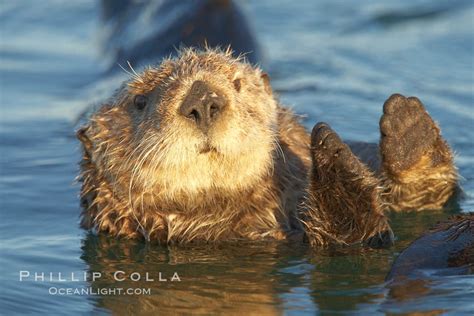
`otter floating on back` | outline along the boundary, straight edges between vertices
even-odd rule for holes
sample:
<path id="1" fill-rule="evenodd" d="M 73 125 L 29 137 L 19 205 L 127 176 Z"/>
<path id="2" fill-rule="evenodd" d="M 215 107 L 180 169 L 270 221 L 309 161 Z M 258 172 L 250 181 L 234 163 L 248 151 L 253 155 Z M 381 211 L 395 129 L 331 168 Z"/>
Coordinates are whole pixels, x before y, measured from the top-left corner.
<path id="1" fill-rule="evenodd" d="M 375 247 L 390 244 L 393 238 L 384 210 L 441 208 L 456 190 L 457 175 L 450 149 L 441 136 L 438 128 L 417 98 L 393 95 L 385 102 L 380 123 L 381 133 L 380 145 L 356 143 L 349 146 L 325 123 L 317 124 L 310 135 L 300 123 L 298 117 L 280 103 L 273 92 L 267 75 L 241 58 L 234 58 L 231 51 L 183 49 L 177 57 L 164 60 L 160 65 L 147 68 L 122 86 L 115 96 L 102 106 L 78 132 L 84 151 L 81 169 L 83 211 L 82 218 L 83 227 L 127 238 L 143 238 L 164 244 L 244 239 L 299 239 L 304 235 L 313 247 L 365 243 Z"/>

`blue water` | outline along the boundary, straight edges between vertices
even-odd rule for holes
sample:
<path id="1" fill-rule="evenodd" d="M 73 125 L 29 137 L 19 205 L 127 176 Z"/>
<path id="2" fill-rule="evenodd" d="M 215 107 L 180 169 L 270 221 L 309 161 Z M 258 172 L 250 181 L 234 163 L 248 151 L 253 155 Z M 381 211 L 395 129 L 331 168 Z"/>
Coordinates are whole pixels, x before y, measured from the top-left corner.
<path id="1" fill-rule="evenodd" d="M 264 53 L 262 65 L 269 73 L 283 103 L 306 115 L 305 123 L 309 129 L 316 121 L 326 121 L 346 139 L 378 141 L 378 122 L 384 100 L 394 92 L 418 96 L 441 127 L 444 135 L 457 154 L 456 160 L 465 194 L 459 205 L 448 211 L 392 214 L 392 226 L 398 238 L 396 246 L 387 250 L 349 250 L 338 253 L 313 252 L 306 247 L 267 242 L 166 249 L 140 243 L 117 241 L 111 238 L 92 236 L 78 227 L 79 202 L 77 197 L 79 186 L 74 184 L 80 153 L 74 132 L 78 115 L 91 104 L 96 103 L 116 87 L 120 78 L 104 80 L 106 56 L 100 48 L 104 33 L 99 17 L 99 6 L 93 1 L 30 1 L 0 2 L 0 159 L 1 256 L 0 301 L 2 314 L 125 314 L 178 313 L 321 314 L 345 314 L 431 312 L 454 314 L 474 312 L 474 278 L 470 276 L 445 277 L 433 276 L 395 287 L 384 283 L 384 277 L 398 253 L 432 224 L 454 213 L 474 210 L 474 36 L 474 7 L 471 1 L 383 1 L 371 0 L 273 1 L 245 1 L 244 7 Z M 151 295 L 53 295 L 50 288 L 90 288 L 150 288 Z M 125 280 L 121 283 L 111 279 L 110 271 L 150 273 L 155 282 Z M 104 273 L 98 281 L 71 280 L 71 273 L 78 274 L 85 271 Z M 19 280 L 20 271 L 47 272 L 45 281 Z M 182 282 L 157 282 L 160 271 L 168 280 L 176 271 Z M 57 281 L 59 271 L 68 281 Z M 48 272 L 54 272 L 53 281 L 48 280 Z"/>

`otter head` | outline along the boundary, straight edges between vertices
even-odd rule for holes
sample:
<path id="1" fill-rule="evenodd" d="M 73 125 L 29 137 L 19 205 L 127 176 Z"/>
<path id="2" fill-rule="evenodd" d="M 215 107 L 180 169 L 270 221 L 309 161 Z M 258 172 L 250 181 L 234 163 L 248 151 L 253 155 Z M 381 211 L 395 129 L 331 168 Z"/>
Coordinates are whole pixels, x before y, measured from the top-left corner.
<path id="1" fill-rule="evenodd" d="M 213 192 L 234 192 L 252 187 L 272 169 L 276 132 L 277 103 L 273 97 L 267 76 L 258 69 L 238 59 L 232 57 L 231 53 L 208 49 L 204 51 L 188 49 L 181 52 L 177 58 L 164 60 L 159 66 L 145 69 L 141 74 L 137 74 L 121 88 L 114 98 L 94 115 L 88 125 L 81 129 L 78 134 L 83 143 L 90 164 L 105 182 L 109 183 L 114 195 L 127 194 L 131 199 L 142 199 L 148 193 L 152 198 L 171 199 L 181 199 Z"/>

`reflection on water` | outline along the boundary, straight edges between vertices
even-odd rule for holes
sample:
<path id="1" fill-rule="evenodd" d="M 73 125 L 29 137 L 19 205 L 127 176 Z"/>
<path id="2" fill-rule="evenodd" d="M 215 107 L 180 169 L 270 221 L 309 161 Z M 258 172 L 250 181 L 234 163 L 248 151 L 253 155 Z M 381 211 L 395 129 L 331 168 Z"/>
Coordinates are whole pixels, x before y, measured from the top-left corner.
<path id="1" fill-rule="evenodd" d="M 115 88 L 120 78 L 104 78 L 98 44 L 104 36 L 98 22 L 98 8 L 94 1 L 62 2 L 46 1 L 3 2 L 0 8 L 0 147 L 0 217 L 1 250 L 0 299 L 3 313 L 58 314 L 81 314 L 95 312 L 101 314 L 160 313 L 227 313 L 272 314 L 304 312 L 309 314 L 347 312 L 362 314 L 369 313 L 443 312 L 468 313 L 473 311 L 474 278 L 467 276 L 441 276 L 428 274 L 422 279 L 385 283 L 385 276 L 399 252 L 431 225 L 453 213 L 474 209 L 474 163 L 473 96 L 474 49 L 472 34 L 474 9 L 471 1 L 458 0 L 381 2 L 374 0 L 340 1 L 261 1 L 247 3 L 246 9 L 265 55 L 265 66 L 283 102 L 306 114 L 305 123 L 309 129 L 316 121 L 327 121 L 346 139 L 377 141 L 382 102 L 393 92 L 419 96 L 442 127 L 443 133 L 458 154 L 456 162 L 464 179 L 462 183 L 466 197 L 447 211 L 391 214 L 391 223 L 398 239 L 394 248 L 387 250 L 342 249 L 315 253 L 305 246 L 267 242 L 193 246 L 167 249 L 148 244 L 88 234 L 78 228 L 79 202 L 77 197 L 78 187 L 73 185 L 80 153 L 73 132 L 76 115 L 101 98 L 101 93 Z M 103 277 L 94 281 L 18 281 L 19 270 L 71 273 L 102 271 Z M 48 295 L 49 287 L 88 288 L 151 288 L 151 295 Z M 117 270 L 144 276 L 148 273 L 156 281 L 115 281 L 112 275 Z M 168 280 L 176 271 L 182 282 L 157 282 L 160 273 Z"/>
<path id="2" fill-rule="evenodd" d="M 357 308 L 358 303 L 370 303 L 383 298 L 384 288 L 368 289 L 383 282 L 383 276 L 388 269 L 391 256 L 390 251 L 381 251 L 369 250 L 362 254 L 359 249 L 337 253 L 320 253 L 316 256 L 310 256 L 308 247 L 273 243 L 247 243 L 197 246 L 166 249 L 133 242 L 121 242 L 102 237 L 88 235 L 83 244 L 84 253 L 82 257 L 88 265 L 91 272 L 101 271 L 108 276 L 92 283 L 95 288 L 114 287 L 118 285 L 113 277 L 114 271 L 124 271 L 126 275 L 134 272 L 140 274 L 142 280 L 138 281 L 126 280 L 120 283 L 121 287 L 151 288 L 152 294 L 128 300 L 115 296 L 105 296 L 98 300 L 97 307 L 117 312 L 129 308 L 134 311 L 149 312 L 158 309 L 163 312 L 180 311 L 206 314 L 210 312 L 248 312 L 273 314 L 285 308 L 308 310 L 349 310 Z M 169 281 L 175 272 L 180 276 L 181 282 Z M 154 282 L 144 280 L 147 273 Z M 167 278 L 167 282 L 158 281 L 161 272 L 161 278 Z M 378 277 L 370 276 L 372 270 Z"/>
<path id="3" fill-rule="evenodd" d="M 251 243 L 247 242 L 212 245 L 195 245 L 166 248 L 140 242 L 114 239 L 100 235 L 87 234 L 82 244 L 82 259 L 87 265 L 89 273 L 100 271 L 104 276 L 90 283 L 95 290 L 112 287 L 150 289 L 151 294 L 124 298 L 116 295 L 105 295 L 96 300 L 95 309 L 103 309 L 119 313 L 127 310 L 146 314 L 156 310 L 166 313 L 175 312 L 207 314 L 212 313 L 253 312 L 259 314 L 274 314 L 282 310 L 316 310 L 329 312 L 357 310 L 369 312 L 378 311 L 382 305 L 389 310 L 405 301 L 423 300 L 426 295 L 431 293 L 430 280 L 418 280 L 388 285 L 383 281 L 397 253 L 406 246 L 410 239 L 398 242 L 395 249 L 381 250 L 355 248 L 330 250 L 313 253 L 307 246 L 273 242 Z M 431 224 L 447 217 L 444 212 L 423 212 L 419 214 L 395 215 L 393 224 L 402 237 L 409 235 L 411 239 L 427 229 Z M 125 280 L 118 282 L 114 277 L 115 271 L 121 271 L 118 277 Z M 139 281 L 132 280 L 131 273 L 141 276 Z M 170 281 L 176 272 L 181 281 Z M 404 225 L 407 220 L 411 225 Z M 449 294 L 449 289 L 444 292 Z"/>
<path id="4" fill-rule="evenodd" d="M 127 309 L 143 313 L 159 310 L 163 312 L 190 312 L 206 314 L 219 311 L 274 313 L 278 311 L 282 301 L 277 294 L 291 290 L 291 284 L 297 283 L 298 274 L 280 272 L 278 267 L 287 266 L 291 256 L 300 257 L 304 252 L 299 249 L 290 248 L 276 243 L 257 244 L 253 243 L 213 245 L 173 248 L 168 249 L 134 242 L 121 242 L 102 237 L 88 235 L 83 244 L 83 258 L 91 271 L 100 271 L 109 276 L 93 283 L 94 288 L 115 287 L 117 283 L 113 277 L 114 271 L 123 271 L 127 274 L 138 272 L 143 278 L 137 282 L 127 279 L 119 284 L 123 287 L 151 288 L 152 295 L 143 295 L 128 301 L 116 296 L 107 296 L 98 300 L 97 307 L 119 312 Z M 180 276 L 180 282 L 170 281 L 175 273 Z M 147 274 L 155 281 L 147 281 L 143 279 Z M 158 281 L 162 278 L 169 281 Z"/>

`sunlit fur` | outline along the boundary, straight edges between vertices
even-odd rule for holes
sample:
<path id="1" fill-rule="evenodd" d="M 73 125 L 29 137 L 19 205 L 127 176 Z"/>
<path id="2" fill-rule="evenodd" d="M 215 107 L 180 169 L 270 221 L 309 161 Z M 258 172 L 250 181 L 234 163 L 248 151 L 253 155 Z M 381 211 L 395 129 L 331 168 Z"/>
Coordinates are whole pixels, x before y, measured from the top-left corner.
<path id="1" fill-rule="evenodd" d="M 159 65 L 137 73 L 131 68 L 131 80 L 125 83 L 108 102 L 103 105 L 77 133 L 84 150 L 79 179 L 82 183 L 81 197 L 83 205 L 82 227 L 127 238 L 143 238 L 164 243 L 181 243 L 199 240 L 208 241 L 236 239 L 272 239 L 300 238 L 304 231 L 313 246 L 322 246 L 362 242 L 373 234 L 390 229 L 382 212 L 386 207 L 380 195 L 381 191 L 399 190 L 394 184 L 395 178 L 383 181 L 368 170 L 356 175 L 352 172 L 327 172 L 326 183 L 316 183 L 311 175 L 310 135 L 300 123 L 298 116 L 279 104 L 272 92 L 267 75 L 241 58 L 232 57 L 231 51 L 183 49 L 177 58 L 166 59 Z M 202 132 L 193 121 L 179 114 L 178 110 L 195 80 L 201 80 L 224 96 L 228 105 L 213 123 L 207 133 Z M 430 194 L 426 203 L 442 205 L 449 196 Z M 149 101 L 144 109 L 138 109 L 133 102 L 136 95 L 146 95 Z M 333 188 L 332 192 L 344 192 L 342 200 L 329 193 L 320 198 L 321 185 Z M 455 183 L 437 182 L 434 186 L 439 191 L 451 192 Z M 394 199 L 387 198 L 388 205 L 403 206 L 401 194 L 394 192 Z M 346 207 L 334 217 L 333 212 L 342 202 Z M 423 172 L 434 174 L 443 171 L 435 168 Z M 425 184 L 420 184 L 428 193 L 433 191 Z M 378 157 L 378 153 L 373 151 L 370 157 Z M 412 186 L 401 189 L 413 191 Z M 450 171 L 454 168 L 449 160 Z M 347 219 L 348 225 L 340 224 Z"/>
<path id="2" fill-rule="evenodd" d="M 149 68 L 126 84 L 109 103 L 103 106 L 80 132 L 86 140 L 82 179 L 84 183 L 82 194 L 88 205 L 83 217 L 83 225 L 127 236 L 143 235 L 147 238 L 154 234 L 166 236 L 166 240 L 218 239 L 222 234 L 239 237 L 290 229 L 290 213 L 295 213 L 298 193 L 285 198 L 284 191 L 295 184 L 279 188 L 273 182 L 283 183 L 286 177 L 297 183 L 304 181 L 305 172 L 303 168 L 293 175 L 283 167 L 275 173 L 276 161 L 285 159 L 280 138 L 284 137 L 277 121 L 288 119 L 285 127 L 295 126 L 294 131 L 301 133 L 301 140 L 294 144 L 305 148 L 307 135 L 291 112 L 280 108 L 273 96 L 265 75 L 259 69 L 232 57 L 230 52 L 212 51 L 200 52 L 189 49 L 182 52 L 179 58 L 166 60 L 158 67 Z M 205 136 L 192 121 L 178 114 L 178 108 L 195 80 L 204 81 L 227 96 L 228 106 Z M 148 96 L 149 103 L 143 111 L 134 108 L 133 99 L 138 93 Z M 234 80 L 240 80 L 239 92 L 234 85 Z M 204 147 L 213 148 L 202 154 Z M 289 206 L 282 198 L 293 204 Z"/>
<path id="3" fill-rule="evenodd" d="M 453 163 L 454 157 L 448 145 L 444 140 L 440 138 L 433 148 L 427 153 L 412 167 L 397 174 L 391 173 L 384 167 L 381 178 L 386 189 L 383 195 L 392 210 L 398 211 L 409 210 L 433 210 L 442 208 L 445 203 L 454 195 L 459 191 L 457 184 L 459 178 L 457 169 Z"/>

